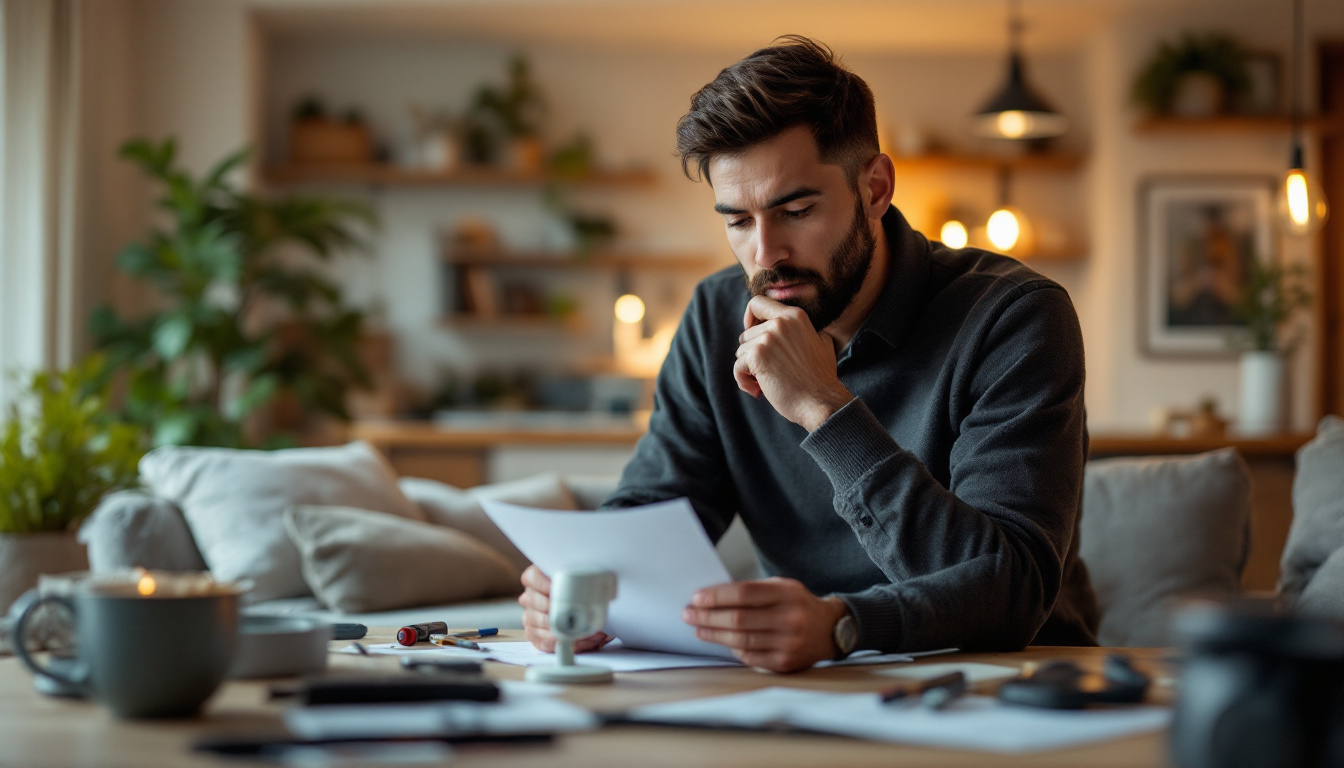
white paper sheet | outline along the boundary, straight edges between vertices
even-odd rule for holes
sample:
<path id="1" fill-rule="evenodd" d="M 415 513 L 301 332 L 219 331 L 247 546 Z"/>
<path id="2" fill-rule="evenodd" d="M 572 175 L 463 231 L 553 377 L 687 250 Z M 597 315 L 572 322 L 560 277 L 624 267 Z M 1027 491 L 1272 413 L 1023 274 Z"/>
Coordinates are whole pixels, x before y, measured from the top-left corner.
<path id="1" fill-rule="evenodd" d="M 633 672 L 683 668 L 743 666 L 735 659 L 637 650 L 625 647 L 619 639 L 598 650 L 576 656 L 578 663 L 605 666 L 617 672 Z M 550 665 L 555 663 L 554 655 L 538 650 L 527 641 L 481 642 L 482 651 L 423 645 L 408 647 L 397 644 L 368 644 L 364 646 L 370 655 L 381 655 L 431 654 L 478 660 L 488 660 L 520 666 Z M 861 652 L 843 660 L 819 662 L 816 667 L 876 665 L 914 661 L 914 655 Z M 343 654 L 358 654 L 358 650 L 352 645 L 340 650 Z"/>
<path id="2" fill-rule="evenodd" d="M 572 512 L 532 509 L 482 499 L 483 509 L 519 550 L 548 574 L 571 568 L 602 568 L 617 574 L 617 596 L 609 608 L 606 631 L 624 641 L 625 647 L 732 659 L 728 648 L 697 639 L 693 628 L 682 620 L 681 614 L 697 590 L 732 580 L 686 498 L 622 510 L 607 512 Z"/>
<path id="3" fill-rule="evenodd" d="M 1171 719 L 1170 709 L 1146 706 L 1098 711 L 1056 711 L 1010 706 L 984 696 L 965 696 L 942 711 L 927 710 L 916 703 L 882 704 L 876 694 L 843 694 L 779 687 L 772 687 L 748 693 L 646 706 L 630 711 L 632 717 L 648 721 L 752 727 L 783 725 L 858 738 L 961 749 L 1013 753 L 1044 751 L 1122 738 L 1165 728 Z"/>

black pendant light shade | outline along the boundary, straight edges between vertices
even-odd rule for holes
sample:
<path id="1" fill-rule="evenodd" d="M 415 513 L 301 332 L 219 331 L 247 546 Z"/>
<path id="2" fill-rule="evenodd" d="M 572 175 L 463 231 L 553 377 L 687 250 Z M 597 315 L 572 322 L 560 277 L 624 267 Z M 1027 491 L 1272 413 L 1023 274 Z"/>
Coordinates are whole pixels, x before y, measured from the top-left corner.
<path id="1" fill-rule="evenodd" d="M 1067 129 L 1068 121 L 1026 82 L 1020 47 L 1021 22 L 1016 4 L 1012 4 L 1010 15 L 1010 48 L 1006 81 L 1000 89 L 973 117 L 972 129 L 975 134 L 983 137 L 1022 140 L 1049 138 L 1063 134 Z"/>

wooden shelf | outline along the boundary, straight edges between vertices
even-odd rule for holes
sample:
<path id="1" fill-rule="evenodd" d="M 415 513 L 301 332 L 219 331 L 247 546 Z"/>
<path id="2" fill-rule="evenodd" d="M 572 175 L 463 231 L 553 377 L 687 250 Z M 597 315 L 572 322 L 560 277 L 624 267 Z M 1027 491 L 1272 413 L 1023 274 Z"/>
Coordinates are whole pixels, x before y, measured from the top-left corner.
<path id="1" fill-rule="evenodd" d="M 568 270 L 602 269 L 687 271 L 707 275 L 731 264 L 698 255 L 652 253 L 628 251 L 599 251 L 585 258 L 572 254 L 538 251 L 506 251 L 451 248 L 445 250 L 444 261 L 452 265 L 497 268 L 534 268 Z"/>
<path id="2" fill-rule="evenodd" d="M 1090 453 L 1094 456 L 1121 455 L 1157 455 L 1202 453 L 1227 447 L 1234 447 L 1245 457 L 1292 457 L 1298 449 L 1312 438 L 1312 434 L 1287 434 L 1258 437 L 1246 437 L 1233 434 L 1222 436 L 1206 436 L 1182 438 L 1150 433 L 1095 435 L 1090 439 Z"/>
<path id="3" fill-rule="evenodd" d="M 472 331 L 499 331 L 511 333 L 521 331 L 570 334 L 581 334 L 587 331 L 587 324 L 582 316 L 578 314 L 563 318 L 546 315 L 531 315 L 509 314 L 481 315 L 471 313 L 457 312 L 441 317 L 439 321 L 439 326 L 455 330 Z"/>
<path id="4" fill-rule="evenodd" d="M 1080 168 L 1086 159 L 1083 155 L 1058 153 L 1030 153 L 1013 156 L 971 155 L 950 153 L 915 156 L 899 156 L 892 158 L 897 171 L 937 171 L 966 169 L 973 170 L 992 170 L 1003 168 L 1015 170 L 1070 171 Z"/>
<path id="5" fill-rule="evenodd" d="M 1133 132 L 1141 134 L 1239 134 L 1261 132 L 1288 132 L 1293 125 L 1287 115 L 1227 115 L 1205 118 L 1183 118 L 1168 116 L 1146 116 L 1134 123 Z M 1317 118 L 1306 118 L 1303 123 L 1303 129 L 1318 133 L 1334 133 L 1340 126 Z"/>
<path id="6" fill-rule="evenodd" d="M 507 170 L 483 166 L 468 166 L 447 172 L 411 169 L 388 164 L 358 163 L 354 164 L 292 164 L 268 167 L 263 174 L 265 181 L 275 185 L 333 184 L 348 185 L 393 186 L 515 185 L 520 186 L 554 183 L 581 185 L 627 187 L 651 186 L 657 183 L 657 176 L 652 170 L 641 168 L 594 171 L 582 177 L 570 177 L 545 172 L 533 173 Z"/>

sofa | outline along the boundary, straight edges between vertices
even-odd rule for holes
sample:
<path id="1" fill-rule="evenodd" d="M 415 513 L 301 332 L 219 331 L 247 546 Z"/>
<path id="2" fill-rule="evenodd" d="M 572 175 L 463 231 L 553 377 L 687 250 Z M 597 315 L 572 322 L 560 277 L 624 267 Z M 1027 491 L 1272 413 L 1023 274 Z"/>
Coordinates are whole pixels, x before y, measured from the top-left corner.
<path id="1" fill-rule="evenodd" d="M 490 498 L 538 508 L 593 510 L 612 489 L 615 478 L 547 475 L 466 490 L 419 478 L 396 478 L 387 462 L 365 443 L 329 448 L 307 448 L 265 453 L 204 448 L 158 448 L 141 463 L 143 489 L 110 495 L 80 530 L 94 572 L 130 567 L 172 570 L 211 570 L 219 578 L 253 580 L 255 598 L 244 610 L 259 614 L 299 614 L 385 627 L 438 619 L 452 626 L 521 627 L 517 577 L 527 562 L 480 510 L 479 499 Z M 1109 646 L 1163 646 L 1172 602 L 1193 594 L 1220 597 L 1237 593 L 1250 542 L 1250 475 L 1243 460 L 1232 449 L 1193 456 L 1096 460 L 1086 466 L 1079 547 L 1102 608 L 1099 642 Z M 1282 596 L 1314 613 L 1344 615 L 1344 447 L 1344 422 L 1328 416 L 1315 439 L 1301 450 L 1293 500 L 1298 511 L 1283 559 Z M 738 521 L 716 547 L 735 580 L 762 577 L 749 535 Z"/>

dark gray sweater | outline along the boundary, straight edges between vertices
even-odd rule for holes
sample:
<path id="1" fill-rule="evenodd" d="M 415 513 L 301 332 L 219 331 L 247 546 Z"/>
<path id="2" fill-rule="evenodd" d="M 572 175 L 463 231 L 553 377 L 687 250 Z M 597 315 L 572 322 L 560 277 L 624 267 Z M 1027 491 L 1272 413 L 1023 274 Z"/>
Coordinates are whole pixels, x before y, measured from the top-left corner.
<path id="1" fill-rule="evenodd" d="M 838 378 L 857 397 L 811 434 L 780 416 L 765 398 L 755 399 L 738 389 L 732 371 L 748 294 L 739 268 L 728 268 L 700 282 L 657 380 L 655 412 L 606 509 L 688 496 L 711 538 L 717 540 L 737 514 L 743 518 L 768 573 L 798 579 L 817 595 L 837 594 L 848 603 L 858 623 L 860 649 L 908 651 L 956 646 L 965 649 L 1018 649 L 1028 644 L 1095 645 L 1096 605 L 1085 568 L 1077 556 L 1077 537 L 1087 440 L 1084 406 L 1084 354 L 1076 312 L 1063 288 L 1013 259 L 975 249 L 952 250 L 913 231 L 894 207 L 882 218 L 889 246 L 888 283 L 869 317 L 837 359 Z"/>

